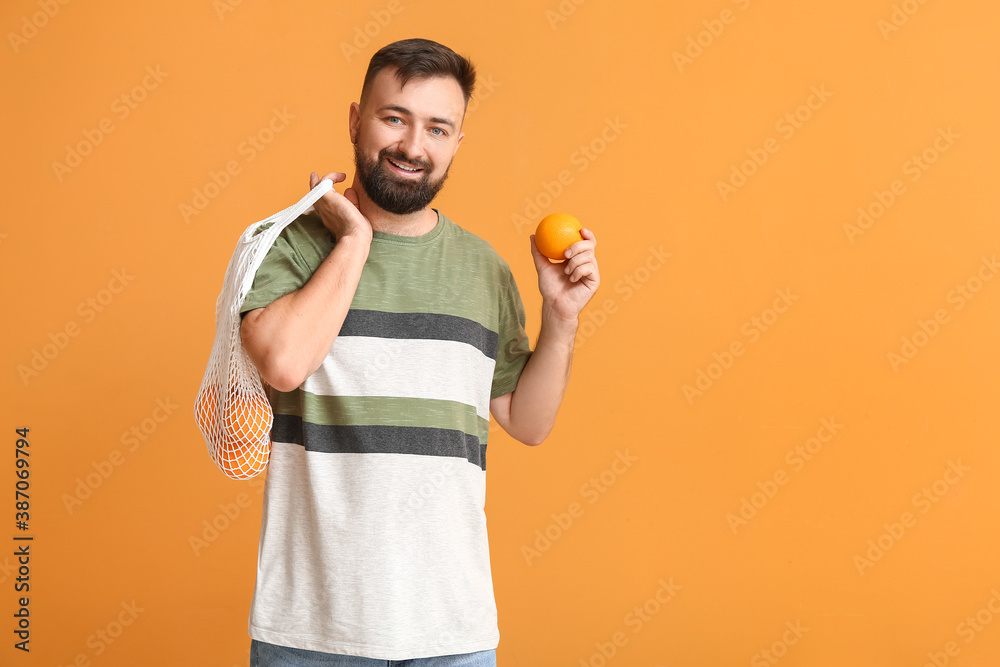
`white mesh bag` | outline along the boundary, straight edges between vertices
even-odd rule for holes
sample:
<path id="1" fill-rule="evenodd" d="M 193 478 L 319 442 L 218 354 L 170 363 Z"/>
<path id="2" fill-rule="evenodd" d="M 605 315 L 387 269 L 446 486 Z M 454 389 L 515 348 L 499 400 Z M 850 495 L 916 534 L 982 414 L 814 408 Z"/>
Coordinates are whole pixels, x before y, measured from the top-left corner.
<path id="1" fill-rule="evenodd" d="M 274 416 L 260 375 L 243 346 L 240 331 L 241 320 L 240 311 L 260 264 L 283 229 L 302 214 L 312 210 L 312 204 L 334 187 L 331 179 L 324 179 L 296 204 L 251 225 L 242 233 L 225 272 L 222 290 L 216 302 L 216 331 L 207 367 L 194 405 L 195 419 L 206 441 L 210 457 L 226 475 L 234 479 L 251 479 L 266 469 L 271 447 L 270 432 Z"/>

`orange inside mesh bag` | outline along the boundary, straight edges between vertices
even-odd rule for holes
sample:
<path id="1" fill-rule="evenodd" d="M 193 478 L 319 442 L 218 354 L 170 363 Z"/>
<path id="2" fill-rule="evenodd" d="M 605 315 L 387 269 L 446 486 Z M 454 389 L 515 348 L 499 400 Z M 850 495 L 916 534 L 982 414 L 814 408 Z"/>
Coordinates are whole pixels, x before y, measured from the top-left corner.
<path id="1" fill-rule="evenodd" d="M 220 446 L 213 457 L 226 475 L 238 479 L 250 479 L 266 469 L 270 452 L 270 427 L 272 419 L 270 404 L 259 395 L 242 392 L 235 388 L 230 389 L 228 403 L 220 410 L 218 399 L 220 394 L 217 386 L 209 386 L 196 402 L 196 419 L 203 432 L 218 434 L 221 427 Z"/>

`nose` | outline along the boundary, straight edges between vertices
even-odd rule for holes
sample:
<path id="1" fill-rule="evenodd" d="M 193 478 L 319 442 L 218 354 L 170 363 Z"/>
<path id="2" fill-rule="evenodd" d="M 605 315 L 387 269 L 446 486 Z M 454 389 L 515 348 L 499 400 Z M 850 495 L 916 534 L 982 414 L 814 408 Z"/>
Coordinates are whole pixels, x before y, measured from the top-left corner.
<path id="1" fill-rule="evenodd" d="M 398 146 L 399 152 L 409 161 L 413 164 L 423 164 L 426 162 L 422 140 L 423 135 L 418 127 L 410 126 L 400 139 Z"/>

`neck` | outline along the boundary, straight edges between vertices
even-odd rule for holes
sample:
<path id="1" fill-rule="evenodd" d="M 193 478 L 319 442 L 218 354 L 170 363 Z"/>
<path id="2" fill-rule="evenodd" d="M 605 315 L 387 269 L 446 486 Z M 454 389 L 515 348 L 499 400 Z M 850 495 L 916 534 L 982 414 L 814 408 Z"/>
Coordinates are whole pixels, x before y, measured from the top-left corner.
<path id="1" fill-rule="evenodd" d="M 438 214 L 429 206 L 410 214 L 399 215 L 386 211 L 371 201 L 361 185 L 356 174 L 352 184 L 353 190 L 357 193 L 359 210 L 372 225 L 373 230 L 396 235 L 407 236 L 420 236 L 429 232 L 434 228 L 438 220 Z"/>

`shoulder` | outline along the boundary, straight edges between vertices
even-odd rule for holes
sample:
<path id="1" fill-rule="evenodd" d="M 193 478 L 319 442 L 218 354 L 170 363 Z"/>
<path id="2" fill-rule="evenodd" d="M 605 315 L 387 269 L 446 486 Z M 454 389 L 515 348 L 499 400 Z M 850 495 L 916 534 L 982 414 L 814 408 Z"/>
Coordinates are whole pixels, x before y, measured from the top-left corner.
<path id="1" fill-rule="evenodd" d="M 328 229 L 324 226 L 317 213 L 310 211 L 299 216 L 282 229 L 267 255 L 277 258 L 283 256 L 291 257 L 296 263 L 300 262 L 313 269 L 317 268 L 332 249 L 334 245 L 334 240 Z"/>
<path id="2" fill-rule="evenodd" d="M 298 235 L 313 236 L 325 228 L 314 209 L 310 208 L 305 213 L 301 214 L 295 219 L 287 224 L 278 237 L 290 238 Z M 252 237 L 255 237 L 272 226 L 275 223 L 273 221 L 261 225 L 253 232 Z"/>
<path id="3" fill-rule="evenodd" d="M 311 209 L 291 222 L 282 232 L 280 236 L 290 241 L 298 240 L 316 244 L 323 244 L 332 241 L 332 237 L 328 230 L 322 222 L 318 214 Z"/>

